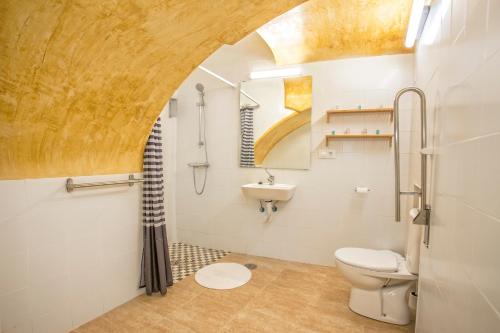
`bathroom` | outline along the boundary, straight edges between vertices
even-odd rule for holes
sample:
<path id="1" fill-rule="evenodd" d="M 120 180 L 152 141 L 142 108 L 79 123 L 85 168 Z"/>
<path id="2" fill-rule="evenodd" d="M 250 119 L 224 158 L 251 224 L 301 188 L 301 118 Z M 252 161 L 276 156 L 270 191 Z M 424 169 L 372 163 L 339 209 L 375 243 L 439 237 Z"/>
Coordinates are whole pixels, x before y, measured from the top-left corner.
<path id="1" fill-rule="evenodd" d="M 218 1 L 139 2 L 135 1 L 87 3 L 25 0 L 2 4 L 0 127 L 0 332 L 500 332 L 500 243 L 500 153 L 500 80 L 500 0 L 388 0 L 339 2 L 334 0 Z M 154 177 L 165 193 L 147 184 Z M 156 254 L 161 249 L 167 257 L 163 265 Z M 395 94 L 408 87 L 420 88 L 404 92 L 398 100 Z M 213 269 L 232 268 L 229 276 Z M 153 272 L 153 282 L 143 278 Z M 155 269 L 168 271 L 167 278 Z"/>

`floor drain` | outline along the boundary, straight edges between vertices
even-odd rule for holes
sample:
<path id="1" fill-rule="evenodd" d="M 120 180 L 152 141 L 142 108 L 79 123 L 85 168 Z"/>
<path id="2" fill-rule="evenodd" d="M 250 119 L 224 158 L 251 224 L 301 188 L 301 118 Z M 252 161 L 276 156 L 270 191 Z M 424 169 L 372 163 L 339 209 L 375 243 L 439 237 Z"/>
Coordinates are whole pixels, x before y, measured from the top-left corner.
<path id="1" fill-rule="evenodd" d="M 248 263 L 244 265 L 245 267 L 251 270 L 253 270 L 257 268 L 257 265 L 252 263 Z"/>

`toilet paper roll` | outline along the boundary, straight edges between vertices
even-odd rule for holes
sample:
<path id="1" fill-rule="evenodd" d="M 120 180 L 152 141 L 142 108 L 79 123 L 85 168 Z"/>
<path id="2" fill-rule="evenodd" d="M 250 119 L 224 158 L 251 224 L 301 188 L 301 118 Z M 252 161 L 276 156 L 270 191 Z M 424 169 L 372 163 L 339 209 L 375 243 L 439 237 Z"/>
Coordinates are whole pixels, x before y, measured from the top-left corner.
<path id="1" fill-rule="evenodd" d="M 409 214 L 413 221 L 416 217 L 417 217 L 419 213 L 419 209 L 415 208 L 411 208 L 413 209 L 410 209 Z"/>
<path id="2" fill-rule="evenodd" d="M 355 190 L 355 192 L 360 193 L 367 193 L 371 190 L 369 188 L 365 187 L 356 187 Z"/>

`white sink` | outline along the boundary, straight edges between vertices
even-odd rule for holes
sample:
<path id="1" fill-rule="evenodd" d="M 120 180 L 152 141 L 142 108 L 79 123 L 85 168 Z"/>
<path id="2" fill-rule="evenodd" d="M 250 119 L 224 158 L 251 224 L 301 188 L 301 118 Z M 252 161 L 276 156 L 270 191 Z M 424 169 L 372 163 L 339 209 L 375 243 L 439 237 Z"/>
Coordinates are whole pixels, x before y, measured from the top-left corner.
<path id="1" fill-rule="evenodd" d="M 241 188 L 243 192 L 246 196 L 260 200 L 286 201 L 292 198 L 295 191 L 296 185 L 284 184 L 263 184 L 254 183 L 250 184 L 242 185 Z"/>

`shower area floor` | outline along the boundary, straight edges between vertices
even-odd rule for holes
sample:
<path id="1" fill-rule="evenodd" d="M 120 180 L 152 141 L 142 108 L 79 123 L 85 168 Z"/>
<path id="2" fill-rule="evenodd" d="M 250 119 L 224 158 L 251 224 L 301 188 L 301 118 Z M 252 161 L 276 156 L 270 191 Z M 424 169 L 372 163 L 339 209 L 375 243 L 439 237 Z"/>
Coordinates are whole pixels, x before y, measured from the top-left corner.
<path id="1" fill-rule="evenodd" d="M 211 249 L 179 242 L 169 245 L 169 251 L 174 284 L 189 276 L 205 266 L 215 262 L 220 259 L 231 253 L 223 250 Z"/>
<path id="2" fill-rule="evenodd" d="M 74 333 L 105 332 L 201 332 L 205 333 L 214 332 L 298 332 L 391 333 L 414 332 L 413 326 L 398 326 L 376 321 L 353 313 L 348 307 L 350 285 L 336 268 L 273 259 L 232 253 L 221 258 L 218 262 L 252 263 L 258 266 L 252 272 L 252 279 L 241 287 L 229 290 L 213 290 L 202 287 L 195 282 L 194 275 L 187 276 L 169 288 L 166 296 L 155 295 L 151 296 L 141 295 L 86 324 L 76 329 Z"/>

